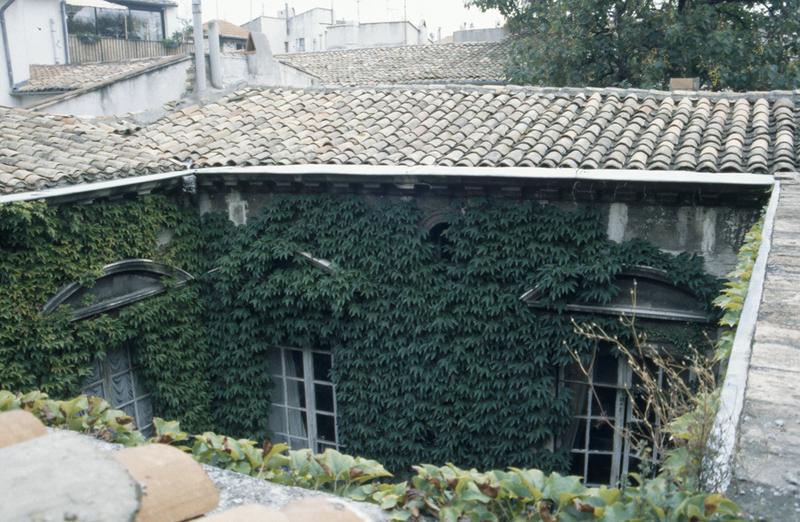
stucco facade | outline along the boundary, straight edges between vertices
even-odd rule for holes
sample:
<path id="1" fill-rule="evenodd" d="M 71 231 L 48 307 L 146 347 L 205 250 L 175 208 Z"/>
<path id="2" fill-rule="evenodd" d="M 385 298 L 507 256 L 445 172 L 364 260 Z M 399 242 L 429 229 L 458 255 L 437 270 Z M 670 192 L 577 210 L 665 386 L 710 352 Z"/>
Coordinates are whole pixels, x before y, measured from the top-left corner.
<path id="1" fill-rule="evenodd" d="M 4 76 L 0 82 L 0 105 L 15 106 L 20 104 L 11 94 L 11 88 L 29 79 L 29 67 L 33 64 L 64 64 L 67 60 L 63 19 L 60 0 L 12 0 L 11 3 L 3 2 L 7 7 L 3 14 L 5 33 L 0 40 L 2 54 L 0 60 L 0 75 Z"/>

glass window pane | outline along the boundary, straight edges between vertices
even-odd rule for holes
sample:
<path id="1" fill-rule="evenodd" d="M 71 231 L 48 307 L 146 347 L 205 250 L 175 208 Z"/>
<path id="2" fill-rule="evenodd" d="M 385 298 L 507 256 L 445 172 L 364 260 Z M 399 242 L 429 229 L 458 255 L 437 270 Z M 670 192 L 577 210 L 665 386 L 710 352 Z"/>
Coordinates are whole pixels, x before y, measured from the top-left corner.
<path id="1" fill-rule="evenodd" d="M 593 368 L 593 378 L 595 383 L 599 383 L 615 385 L 617 384 L 618 362 L 611 354 L 598 349 Z"/>
<path id="2" fill-rule="evenodd" d="M 84 394 L 90 396 L 95 396 L 105 398 L 102 381 L 92 386 L 84 389 Z"/>
<path id="3" fill-rule="evenodd" d="M 588 457 L 587 483 L 594 484 L 610 484 L 611 479 L 612 455 L 601 455 L 589 454 Z"/>
<path id="4" fill-rule="evenodd" d="M 287 379 L 287 385 L 286 389 L 287 397 L 287 405 L 291 406 L 306 408 L 305 386 L 303 381 Z"/>
<path id="5" fill-rule="evenodd" d="M 332 385 L 326 385 L 314 384 L 315 394 L 315 404 L 317 411 L 321 411 L 325 412 L 334 413 L 334 391 Z"/>
<path id="6" fill-rule="evenodd" d="M 593 421 L 590 434 L 589 446 L 591 450 L 606 451 L 613 451 L 614 435 L 614 426 L 605 421 Z"/>
<path id="7" fill-rule="evenodd" d="M 67 5 L 66 9 L 67 19 L 67 27 L 69 34 L 93 34 L 96 32 L 95 9 L 91 7 L 83 7 Z"/>
<path id="8" fill-rule="evenodd" d="M 573 449 L 585 449 L 586 443 L 586 420 L 581 420 L 577 422 L 577 428 L 575 434 L 573 445 Z"/>
<path id="9" fill-rule="evenodd" d="M 334 445 L 330 444 L 318 443 L 317 446 L 317 453 L 324 453 L 325 450 L 330 449 L 335 450 L 338 448 Z"/>
<path id="10" fill-rule="evenodd" d="M 121 348 L 109 350 L 106 357 L 106 361 L 111 373 L 117 373 L 128 370 L 130 368 L 127 348 Z"/>
<path id="11" fill-rule="evenodd" d="M 307 421 L 306 412 L 292 409 L 288 409 L 288 433 L 294 436 L 307 437 L 308 433 L 307 428 Z"/>
<path id="12" fill-rule="evenodd" d="M 595 386 L 592 395 L 593 402 L 592 409 L 592 416 L 599 417 L 614 417 L 616 413 L 616 407 L 617 389 L 607 387 Z"/>
<path id="13" fill-rule="evenodd" d="M 317 438 L 325 441 L 332 442 L 336 442 L 335 421 L 333 416 L 317 414 L 316 418 L 317 424 Z"/>
<path id="14" fill-rule="evenodd" d="M 288 444 L 289 440 L 287 436 L 286 435 L 273 433 L 271 439 L 270 437 L 270 441 L 274 444 L 279 443 L 284 443 Z"/>
<path id="15" fill-rule="evenodd" d="M 271 401 L 272 403 L 281 404 L 285 404 L 284 381 L 281 377 L 272 376 Z"/>
<path id="16" fill-rule="evenodd" d="M 273 348 L 268 351 L 268 370 L 270 374 L 275 375 L 282 375 L 282 356 L 280 348 Z"/>
<path id="17" fill-rule="evenodd" d="M 97 31 L 99 35 L 114 38 L 125 38 L 126 12 L 123 10 L 97 8 Z"/>
<path id="18" fill-rule="evenodd" d="M 151 399 L 148 397 L 137 401 L 137 412 L 138 410 L 137 426 L 143 426 L 148 425 L 152 423 L 153 416 L 153 409 Z"/>
<path id="19" fill-rule="evenodd" d="M 286 409 L 272 405 L 270 409 L 268 424 L 268 429 L 274 433 L 279 433 L 277 432 L 285 433 L 287 432 L 285 415 Z"/>
<path id="20" fill-rule="evenodd" d="M 136 421 L 136 417 L 134 403 L 130 403 L 130 404 L 120 408 L 125 414 L 131 417 Z"/>
<path id="21" fill-rule="evenodd" d="M 574 475 L 578 476 L 583 477 L 584 471 L 584 455 L 580 453 L 571 453 L 570 471 L 570 475 Z"/>
<path id="22" fill-rule="evenodd" d="M 297 449 L 301 449 L 308 448 L 308 440 L 306 439 L 294 438 L 290 438 L 290 443 L 291 448 L 297 450 Z"/>
<path id="23" fill-rule="evenodd" d="M 330 353 L 319 353 L 315 352 L 313 355 L 314 377 L 315 380 L 326 381 L 331 381 L 332 358 Z"/>
<path id="24" fill-rule="evenodd" d="M 128 30 L 129 28 L 129 38 L 137 40 L 151 40 L 149 41 L 161 40 L 164 38 L 163 29 L 160 11 L 147 11 L 131 9 L 130 12 Z"/>
<path id="25" fill-rule="evenodd" d="M 110 402 L 114 405 L 122 404 L 132 401 L 134 398 L 134 391 L 132 377 L 131 373 L 122 373 L 111 378 L 111 395 Z"/>
<path id="26" fill-rule="evenodd" d="M 84 386 L 90 386 L 94 384 L 103 379 L 102 365 L 102 361 L 98 358 L 93 361 L 91 369 L 92 373 L 86 380 Z"/>
<path id="27" fill-rule="evenodd" d="M 285 368 L 286 376 L 304 378 L 303 354 L 301 351 L 295 350 L 289 350 L 284 350 Z"/>

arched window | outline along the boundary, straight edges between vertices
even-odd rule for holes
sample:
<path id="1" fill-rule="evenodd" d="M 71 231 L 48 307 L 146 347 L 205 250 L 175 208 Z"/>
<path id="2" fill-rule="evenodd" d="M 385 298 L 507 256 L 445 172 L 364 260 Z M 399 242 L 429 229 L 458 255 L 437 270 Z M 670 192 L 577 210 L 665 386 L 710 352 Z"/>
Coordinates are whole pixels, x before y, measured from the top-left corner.
<path id="1" fill-rule="evenodd" d="M 113 311 L 167 291 L 169 285 L 182 286 L 194 278 L 185 271 L 159 263 L 142 259 L 130 259 L 111 264 L 104 267 L 100 276 L 90 286 L 75 282 L 65 285 L 44 305 L 43 314 L 51 313 L 63 305 L 72 308 L 72 321 L 79 321 Z M 137 427 L 147 436 L 152 432 L 153 411 L 150 393 L 144 388 L 142 380 L 137 373 L 135 346 L 127 342 L 121 346 L 108 347 L 107 353 L 93 362 L 92 374 L 83 385 L 84 393 L 104 398 L 112 407 L 120 409 L 133 418 Z"/>
<path id="2" fill-rule="evenodd" d="M 447 235 L 450 225 L 448 222 L 441 222 L 432 226 L 428 232 L 427 240 L 434 245 L 435 251 L 435 256 L 439 259 L 447 261 L 452 260 L 453 254 L 453 245 Z"/>
<path id="3" fill-rule="evenodd" d="M 571 459 L 570 473 L 583 478 L 587 485 L 616 485 L 631 472 L 638 472 L 643 459 L 647 458 L 652 468 L 661 458 L 653 447 L 649 447 L 649 452 L 642 451 L 647 439 L 643 437 L 642 420 L 636 417 L 633 401 L 639 401 L 640 380 L 624 357 L 616 357 L 608 344 L 598 342 L 591 365 L 586 374 L 575 364 L 564 368 L 560 376 L 561 389 L 568 389 L 573 413 L 572 421 L 566 433 L 561 436 L 560 445 L 568 449 Z M 628 266 L 612 282 L 619 290 L 615 298 L 608 303 L 599 304 L 577 299 L 568 300 L 565 306 L 566 311 L 634 317 L 656 322 L 711 323 L 713 319 L 704 302 L 688 289 L 672 284 L 664 271 L 645 266 Z M 530 308 L 547 309 L 542 289 L 535 287 L 520 297 Z M 663 371 L 658 368 L 651 368 L 652 375 L 661 386 L 664 381 Z"/>

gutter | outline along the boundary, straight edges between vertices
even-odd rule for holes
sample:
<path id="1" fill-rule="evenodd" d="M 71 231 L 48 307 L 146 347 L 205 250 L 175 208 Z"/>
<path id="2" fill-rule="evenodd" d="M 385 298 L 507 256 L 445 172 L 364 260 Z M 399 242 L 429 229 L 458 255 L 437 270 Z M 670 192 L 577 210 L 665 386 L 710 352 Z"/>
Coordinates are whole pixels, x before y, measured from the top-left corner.
<path id="1" fill-rule="evenodd" d="M 412 185 L 419 182 L 455 180 L 462 182 L 473 180 L 543 181 L 548 180 L 664 184 L 770 187 L 776 184 L 773 176 L 764 174 L 708 173 L 680 171 L 600 170 L 569 169 L 563 168 L 402 166 L 349 165 L 326 165 L 306 164 L 299 165 L 245 167 L 220 167 L 198 168 L 91 183 L 85 183 L 37 191 L 22 192 L 0 196 L 0 204 L 13 202 L 60 198 L 87 199 L 106 196 L 123 191 L 146 192 L 162 184 L 175 182 L 186 176 L 208 177 L 218 176 L 246 181 L 250 178 L 281 177 L 300 182 L 305 178 L 326 178 L 322 181 L 342 182 L 346 180 L 356 182 L 372 178 L 379 182 Z"/>
<path id="2" fill-rule="evenodd" d="M 738 439 L 738 434 L 745 398 L 753 343 L 766 274 L 767 261 L 771 248 L 771 241 L 780 194 L 780 182 L 776 180 L 764 217 L 761 242 L 736 331 L 724 381 L 721 388 L 719 406 L 709 440 L 710 455 L 704 465 L 709 475 L 709 483 L 717 487 L 718 491 L 727 491 L 733 478 L 733 461 Z"/>
<path id="3" fill-rule="evenodd" d="M 15 0 L 7 0 L 0 9 L 0 33 L 2 33 L 2 37 L 5 59 L 7 68 L 7 72 L 9 80 L 9 87 L 13 92 L 14 86 L 14 82 L 11 58 L 5 18 L 5 11 L 13 4 Z"/>

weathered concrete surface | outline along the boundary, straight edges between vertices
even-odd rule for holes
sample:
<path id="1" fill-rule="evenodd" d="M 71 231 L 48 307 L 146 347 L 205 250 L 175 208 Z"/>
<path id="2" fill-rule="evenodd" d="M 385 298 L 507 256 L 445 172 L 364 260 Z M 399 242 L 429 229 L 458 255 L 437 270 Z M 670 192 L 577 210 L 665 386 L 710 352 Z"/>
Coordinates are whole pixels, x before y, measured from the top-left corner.
<path id="1" fill-rule="evenodd" d="M 234 472 L 207 465 L 202 465 L 204 470 L 219 491 L 219 504 L 208 514 L 218 514 L 239 506 L 257 504 L 272 508 L 281 508 L 292 502 L 307 498 L 323 498 L 346 505 L 356 513 L 360 515 L 363 520 L 371 522 L 381 522 L 390 520 L 388 514 L 375 505 L 347 500 L 337 496 L 296 487 L 289 487 L 280 485 L 239 473 Z M 89 437 L 84 437 L 94 448 L 107 452 L 119 451 L 122 446 L 105 442 Z M 59 434 L 61 430 L 49 430 Z"/>
<path id="2" fill-rule="evenodd" d="M 733 479 L 730 493 L 753 518 L 775 521 L 800 521 L 800 181 L 796 173 L 781 178 L 781 193 L 774 225 L 771 250 L 767 263 L 766 279 L 753 344 Z"/>
<path id="3" fill-rule="evenodd" d="M 123 465 L 117 462 L 110 455 L 98 452 L 85 436 L 67 432 L 54 432 L 47 435 L 0 449 L 0 520 L 5 521 L 51 520 L 56 521 L 78 520 L 82 522 L 132 521 L 139 507 L 140 488 Z"/>

